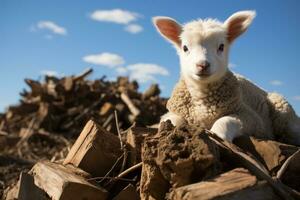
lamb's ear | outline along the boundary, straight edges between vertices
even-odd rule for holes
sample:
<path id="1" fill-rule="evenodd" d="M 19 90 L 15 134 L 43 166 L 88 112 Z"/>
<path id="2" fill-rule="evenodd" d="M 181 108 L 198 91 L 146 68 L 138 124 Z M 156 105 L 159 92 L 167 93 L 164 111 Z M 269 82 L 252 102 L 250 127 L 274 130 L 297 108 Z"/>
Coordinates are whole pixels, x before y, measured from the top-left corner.
<path id="1" fill-rule="evenodd" d="M 178 46 L 182 45 L 181 44 L 180 36 L 182 29 L 181 25 L 173 19 L 169 17 L 164 17 L 158 16 L 152 18 L 153 22 L 153 23 L 162 36 L 164 37 L 172 43 Z"/>
<path id="2" fill-rule="evenodd" d="M 254 11 L 239 11 L 230 16 L 224 23 L 225 26 L 227 30 L 227 38 L 229 43 L 231 43 L 233 41 L 239 36 L 246 31 L 249 26 L 253 20 L 256 15 L 256 12 Z"/>

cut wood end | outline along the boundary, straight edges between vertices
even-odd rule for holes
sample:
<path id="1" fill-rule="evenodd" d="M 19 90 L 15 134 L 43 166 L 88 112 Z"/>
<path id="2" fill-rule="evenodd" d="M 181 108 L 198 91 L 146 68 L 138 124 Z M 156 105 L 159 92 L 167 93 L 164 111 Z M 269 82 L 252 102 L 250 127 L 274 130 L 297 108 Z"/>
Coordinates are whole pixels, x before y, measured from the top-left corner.
<path id="1" fill-rule="evenodd" d="M 118 136 L 108 132 L 91 119 L 86 125 L 67 156 L 63 163 L 64 165 L 71 164 L 82 169 L 87 172 L 88 172 L 94 176 L 104 176 L 110 169 L 123 152 L 122 152 Z"/>
<path id="2" fill-rule="evenodd" d="M 39 162 L 33 167 L 29 173 L 34 179 L 34 184 L 42 190 L 46 192 L 51 198 L 55 200 L 82 199 L 90 199 L 94 200 L 99 199 L 106 199 L 108 194 L 106 190 L 102 188 L 96 186 L 88 182 L 82 177 L 74 173 L 74 169 L 71 170 L 67 167 L 59 164 L 53 163 L 46 161 L 42 161 L 44 162 Z"/>

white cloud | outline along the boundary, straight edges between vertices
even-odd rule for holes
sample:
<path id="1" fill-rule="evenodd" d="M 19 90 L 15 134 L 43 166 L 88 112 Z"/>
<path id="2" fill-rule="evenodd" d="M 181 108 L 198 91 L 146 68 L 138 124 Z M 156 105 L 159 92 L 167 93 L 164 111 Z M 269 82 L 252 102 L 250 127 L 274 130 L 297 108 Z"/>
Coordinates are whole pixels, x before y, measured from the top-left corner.
<path id="1" fill-rule="evenodd" d="M 58 72 L 57 71 L 49 70 L 45 70 L 41 71 L 42 76 L 43 75 L 52 76 L 56 76 L 56 77 L 60 76 Z"/>
<path id="2" fill-rule="evenodd" d="M 168 76 L 169 75 L 169 71 L 163 67 L 156 64 L 142 63 L 136 63 L 138 64 L 129 65 L 127 68 L 129 72 L 129 76 L 131 79 L 139 81 L 141 83 L 143 83 L 151 81 L 156 81 L 155 76 L 156 75 Z"/>
<path id="3" fill-rule="evenodd" d="M 102 65 L 110 67 L 114 67 L 119 66 L 125 63 L 124 59 L 120 56 L 116 54 L 105 52 L 106 53 L 96 54 L 88 55 L 83 57 L 83 59 L 85 62 L 97 65 Z"/>
<path id="4" fill-rule="evenodd" d="M 151 81 L 153 82 L 156 81 L 156 76 L 158 75 L 163 76 L 167 76 L 169 75 L 169 71 L 165 68 L 159 65 L 150 63 L 138 63 L 130 65 L 129 65 L 125 67 L 122 65 L 126 62 L 125 61 L 121 56 L 116 54 L 105 52 L 106 53 L 88 55 L 83 57 L 83 60 L 86 62 L 98 65 L 102 65 L 108 67 L 114 68 L 115 72 L 120 75 L 124 75 L 128 76 L 132 80 L 136 80 L 140 83 L 145 83 Z"/>
<path id="5" fill-rule="evenodd" d="M 45 29 L 50 31 L 55 34 L 62 35 L 67 35 L 67 31 L 66 28 L 63 27 L 56 24 L 55 22 L 51 21 L 39 21 L 37 25 L 37 28 L 40 29 Z M 31 26 L 31 30 L 33 31 L 34 30 Z"/>
<path id="6" fill-rule="evenodd" d="M 230 63 L 229 62 L 228 67 L 232 69 L 237 67 L 237 65 L 233 63 Z"/>
<path id="7" fill-rule="evenodd" d="M 142 31 L 143 31 L 143 27 L 137 24 L 131 24 L 127 26 L 126 25 L 125 30 L 128 32 L 134 34 L 136 34 Z"/>
<path id="8" fill-rule="evenodd" d="M 298 96 L 294 96 L 293 99 L 297 101 L 300 101 L 300 95 L 296 95 Z"/>
<path id="9" fill-rule="evenodd" d="M 270 84 L 274 86 L 279 86 L 283 85 L 283 82 L 279 80 L 274 80 L 270 81 Z"/>
<path id="10" fill-rule="evenodd" d="M 123 24 L 128 24 L 133 21 L 136 21 L 137 19 L 140 15 L 136 13 L 125 10 L 117 9 L 113 9 L 111 10 L 97 10 L 95 11 L 90 15 L 91 19 L 98 21 L 110 22 L 114 23 Z"/>
<path id="11" fill-rule="evenodd" d="M 127 68 L 123 67 L 117 67 L 116 70 L 117 73 L 120 74 L 124 75 L 125 74 L 128 72 Z"/>

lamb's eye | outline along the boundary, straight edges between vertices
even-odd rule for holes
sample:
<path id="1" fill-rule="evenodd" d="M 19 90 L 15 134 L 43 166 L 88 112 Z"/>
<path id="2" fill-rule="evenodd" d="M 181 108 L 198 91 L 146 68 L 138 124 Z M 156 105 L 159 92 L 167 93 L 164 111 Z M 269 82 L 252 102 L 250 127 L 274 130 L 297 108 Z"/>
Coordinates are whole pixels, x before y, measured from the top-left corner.
<path id="1" fill-rule="evenodd" d="M 218 52 L 223 52 L 224 50 L 224 44 L 220 44 L 218 48 Z"/>
<path id="2" fill-rule="evenodd" d="M 186 45 L 183 46 L 183 51 L 186 52 L 188 51 L 188 49 Z"/>

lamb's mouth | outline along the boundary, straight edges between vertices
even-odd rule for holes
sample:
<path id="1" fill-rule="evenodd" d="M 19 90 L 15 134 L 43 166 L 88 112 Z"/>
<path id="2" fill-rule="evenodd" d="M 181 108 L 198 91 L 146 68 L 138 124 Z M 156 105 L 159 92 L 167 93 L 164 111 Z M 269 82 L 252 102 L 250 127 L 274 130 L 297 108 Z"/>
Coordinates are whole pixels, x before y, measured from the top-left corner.
<path id="1" fill-rule="evenodd" d="M 211 74 L 212 73 L 204 72 L 201 72 L 194 74 L 198 77 L 202 78 L 206 78 L 210 76 Z"/>

